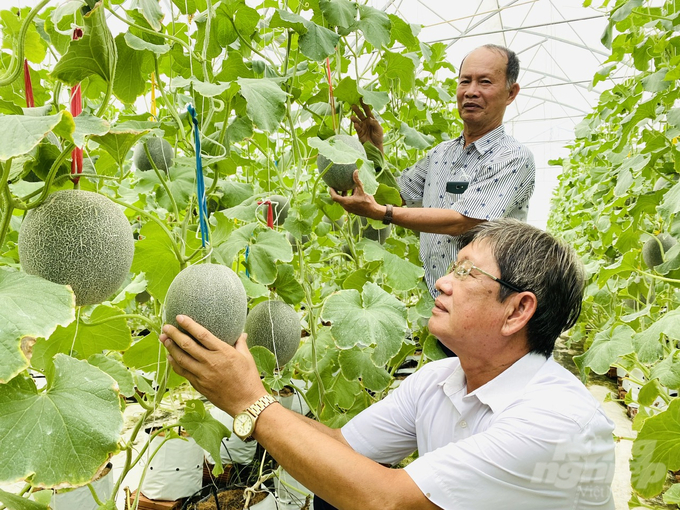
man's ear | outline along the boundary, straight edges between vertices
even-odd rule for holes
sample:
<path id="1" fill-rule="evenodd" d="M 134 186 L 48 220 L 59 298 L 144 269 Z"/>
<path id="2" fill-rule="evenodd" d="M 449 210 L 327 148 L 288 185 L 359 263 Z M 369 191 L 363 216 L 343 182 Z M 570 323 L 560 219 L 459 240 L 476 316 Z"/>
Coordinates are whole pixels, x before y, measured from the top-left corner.
<path id="1" fill-rule="evenodd" d="M 506 105 L 509 105 L 514 101 L 518 94 L 520 90 L 520 86 L 517 82 L 512 85 L 512 86 L 509 91 L 509 96 L 507 102 L 506 100 Z"/>
<path id="2" fill-rule="evenodd" d="M 509 297 L 507 301 L 507 312 L 505 322 L 502 328 L 502 333 L 508 337 L 522 330 L 528 323 L 535 313 L 537 308 L 537 300 L 535 295 L 531 292 L 525 291 Z"/>

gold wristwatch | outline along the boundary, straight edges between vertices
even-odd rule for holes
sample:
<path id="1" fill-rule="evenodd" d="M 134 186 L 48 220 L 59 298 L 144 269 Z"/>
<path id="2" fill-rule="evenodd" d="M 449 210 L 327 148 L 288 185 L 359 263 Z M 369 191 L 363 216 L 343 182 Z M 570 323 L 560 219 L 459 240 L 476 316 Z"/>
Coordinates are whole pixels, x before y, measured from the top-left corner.
<path id="1" fill-rule="evenodd" d="M 245 442 L 251 441 L 255 438 L 252 437 L 255 427 L 256 421 L 261 412 L 270 405 L 279 402 L 270 395 L 265 395 L 258 400 L 244 411 L 238 414 L 234 417 L 233 430 L 236 435 Z"/>

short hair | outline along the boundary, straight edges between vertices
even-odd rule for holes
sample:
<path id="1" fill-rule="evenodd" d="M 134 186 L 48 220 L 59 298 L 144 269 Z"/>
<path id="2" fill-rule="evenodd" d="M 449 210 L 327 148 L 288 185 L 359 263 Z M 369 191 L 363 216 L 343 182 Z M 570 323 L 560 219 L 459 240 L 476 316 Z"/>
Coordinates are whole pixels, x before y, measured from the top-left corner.
<path id="1" fill-rule="evenodd" d="M 583 264 L 572 247 L 544 231 L 517 220 L 505 218 L 481 223 L 457 237 L 459 248 L 484 240 L 489 243 L 503 279 L 517 287 L 532 292 L 537 298 L 537 308 L 527 325 L 527 335 L 530 351 L 549 357 L 560 334 L 573 326 L 580 315 L 585 281 Z M 503 301 L 515 291 L 500 285 L 498 300 Z"/>
<path id="2" fill-rule="evenodd" d="M 509 90 L 517 81 L 519 75 L 520 63 L 516 53 L 508 48 L 500 45 L 492 44 L 485 44 L 479 48 L 484 48 L 506 56 L 507 60 L 506 68 L 505 72 L 506 76 L 506 88 Z M 462 68 L 465 58 L 462 59 L 460 69 Z"/>

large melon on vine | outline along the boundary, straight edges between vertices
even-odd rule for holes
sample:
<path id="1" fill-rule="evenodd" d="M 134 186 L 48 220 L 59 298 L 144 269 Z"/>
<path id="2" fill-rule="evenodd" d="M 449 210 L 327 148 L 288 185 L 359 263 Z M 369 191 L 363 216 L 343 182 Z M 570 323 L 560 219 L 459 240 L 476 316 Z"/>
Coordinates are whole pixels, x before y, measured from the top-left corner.
<path id="1" fill-rule="evenodd" d="M 301 336 L 301 328 L 300 319 L 296 311 L 286 303 L 276 300 L 269 300 L 257 304 L 248 314 L 245 326 L 245 331 L 248 335 L 248 342 L 249 348 L 258 345 L 266 348 L 276 355 L 277 366 L 282 367 L 293 357 L 299 347 Z"/>
<path id="2" fill-rule="evenodd" d="M 176 321 L 176 315 L 187 315 L 210 331 L 214 336 L 233 346 L 243 331 L 246 320 L 247 308 L 247 297 L 244 287 L 236 273 L 229 268 L 218 264 L 199 264 L 187 267 L 176 276 L 168 289 L 165 305 L 165 317 L 167 322 L 181 329 Z"/>
<path id="3" fill-rule="evenodd" d="M 336 164 L 324 156 L 320 152 L 317 157 L 317 163 L 318 171 L 322 174 L 322 178 L 327 185 L 337 191 L 345 191 L 354 189 L 355 185 L 353 178 L 353 173 L 357 168 L 356 164 Z M 339 141 L 358 152 L 365 157 L 366 153 L 364 148 L 360 141 L 354 137 L 347 135 L 340 134 L 330 137 L 327 141 L 334 145 Z M 331 165 L 329 169 L 325 170 Z M 342 145 L 338 144 L 337 147 Z"/>
<path id="4" fill-rule="evenodd" d="M 93 192 L 78 190 L 63 190 L 52 193 L 42 205 L 28 212 L 20 228 L 18 245 L 21 266 L 26 273 L 39 276 L 55 283 L 70 285 L 76 296 L 76 305 L 88 305 L 100 303 L 108 298 L 121 287 L 129 272 L 134 254 L 134 240 L 131 225 L 122 210 L 105 196 Z"/>

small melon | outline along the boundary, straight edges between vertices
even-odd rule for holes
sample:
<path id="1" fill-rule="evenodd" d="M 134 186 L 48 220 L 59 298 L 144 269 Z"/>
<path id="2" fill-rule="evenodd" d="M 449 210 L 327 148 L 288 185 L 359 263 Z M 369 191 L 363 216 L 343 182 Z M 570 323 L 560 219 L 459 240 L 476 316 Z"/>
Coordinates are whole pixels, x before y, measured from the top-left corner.
<path id="1" fill-rule="evenodd" d="M 282 301 L 274 300 L 269 300 L 257 304 L 248 314 L 245 326 L 245 331 L 248 335 L 248 342 L 249 348 L 258 345 L 266 348 L 276 355 L 278 367 L 282 367 L 293 357 L 299 346 L 301 337 L 301 330 L 300 319 L 296 311 L 290 306 Z"/>
<path id="2" fill-rule="evenodd" d="M 354 235 L 358 235 L 360 228 L 363 229 L 362 237 L 378 242 L 382 245 L 390 235 L 392 227 L 389 223 L 384 229 L 376 229 L 370 225 L 365 217 L 360 217 L 360 221 L 355 221 L 353 225 L 353 231 Z"/>
<path id="3" fill-rule="evenodd" d="M 198 264 L 187 267 L 176 276 L 168 289 L 165 304 L 165 321 L 177 327 L 176 316 L 180 314 L 188 316 L 209 330 L 214 336 L 233 346 L 243 331 L 247 312 L 247 296 L 243 285 L 236 273 L 229 268 L 218 264 Z"/>
<path id="4" fill-rule="evenodd" d="M 333 164 L 326 173 L 322 175 L 322 178 L 327 185 L 337 191 L 345 191 L 354 189 L 355 185 L 353 178 L 353 173 L 357 168 L 356 164 Z M 335 146 L 339 149 L 345 149 L 341 144 L 335 144 L 339 141 L 358 152 L 365 157 L 366 153 L 364 147 L 357 138 L 347 135 L 340 134 L 330 137 L 327 141 Z M 331 161 L 319 152 L 317 159 L 317 166 L 320 173 L 325 171 Z"/>
<path id="5" fill-rule="evenodd" d="M 134 240 L 131 225 L 122 210 L 105 196 L 93 192 L 78 190 L 61 190 L 51 194 L 42 205 L 28 212 L 20 228 L 18 246 L 21 266 L 26 273 L 39 276 L 56 283 L 70 285 L 76 296 L 76 305 L 88 305 L 100 303 L 116 292 L 128 276 L 134 253 Z"/>
<path id="6" fill-rule="evenodd" d="M 152 170 L 152 166 L 148 158 L 143 144 L 146 143 L 153 161 L 159 170 L 167 172 L 173 163 L 173 149 L 171 145 L 166 139 L 157 137 L 150 137 L 137 144 L 135 148 L 133 160 L 135 167 L 139 170 L 143 171 Z"/>
<path id="7" fill-rule="evenodd" d="M 664 258 L 661 251 L 662 246 L 664 254 L 673 246 L 677 243 L 676 239 L 668 234 L 662 233 L 657 236 L 648 240 L 643 246 L 642 251 L 643 260 L 649 269 L 652 269 L 656 266 L 664 262 Z"/>
<path id="8" fill-rule="evenodd" d="M 289 209 L 289 199 L 281 195 L 271 195 L 263 201 L 271 201 L 272 212 L 275 225 L 280 226 L 284 223 L 287 217 Z M 268 205 L 261 207 L 263 219 L 266 221 L 268 210 L 267 212 Z"/>

